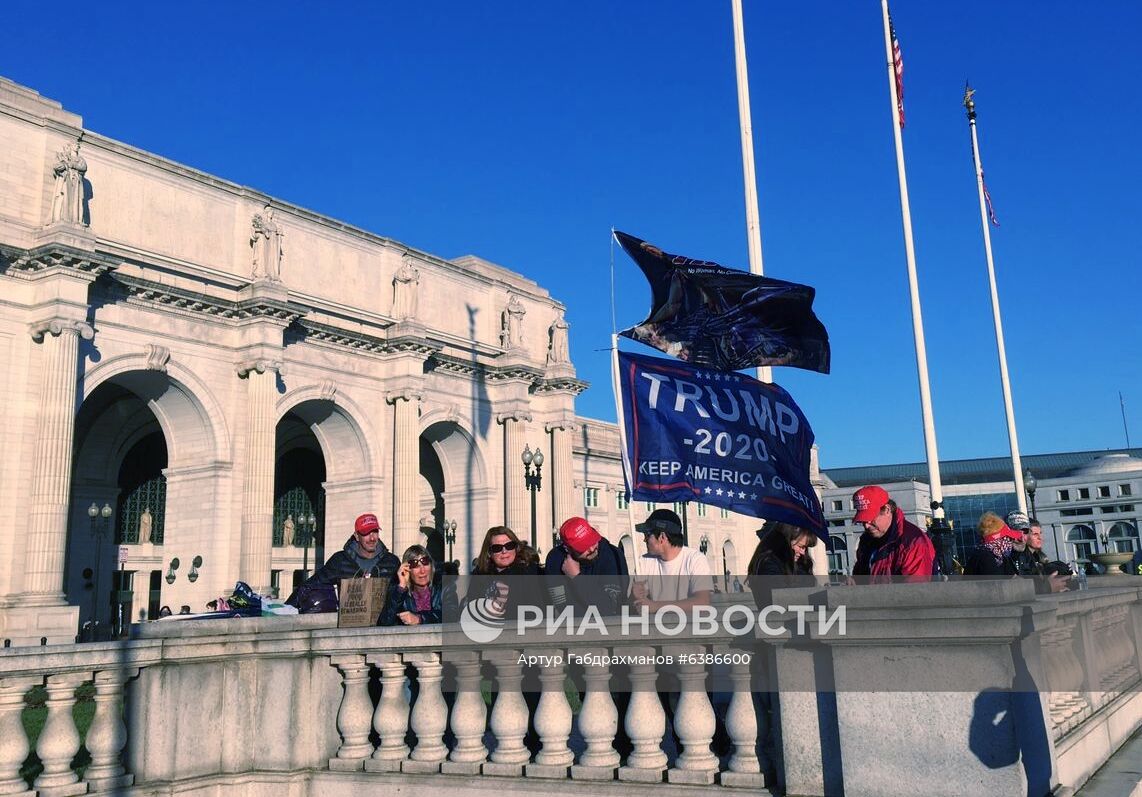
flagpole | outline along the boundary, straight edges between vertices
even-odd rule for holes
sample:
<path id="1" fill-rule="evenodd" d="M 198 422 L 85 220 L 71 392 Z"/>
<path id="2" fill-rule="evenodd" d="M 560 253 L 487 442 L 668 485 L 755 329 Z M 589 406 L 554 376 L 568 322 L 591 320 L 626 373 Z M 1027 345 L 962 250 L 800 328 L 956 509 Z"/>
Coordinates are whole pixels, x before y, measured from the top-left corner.
<path id="1" fill-rule="evenodd" d="M 620 372 L 618 354 L 618 337 L 617 333 L 612 333 L 612 387 L 616 405 L 616 414 L 620 446 L 620 457 L 626 484 L 633 487 L 634 482 L 628 453 L 625 420 L 621 395 Z M 627 507 L 627 515 L 630 538 L 634 549 L 632 558 L 635 575 L 640 575 L 640 564 L 641 554 L 637 548 L 633 508 L 628 500 Z"/>
<path id="2" fill-rule="evenodd" d="M 747 233 L 750 268 L 751 274 L 764 275 L 764 270 L 760 233 L 759 210 L 756 177 L 744 31 L 742 0 L 732 0 L 736 74 L 743 170 Z M 757 380 L 772 383 L 772 369 L 766 365 L 756 368 Z"/>
<path id="3" fill-rule="evenodd" d="M 887 61 L 887 68 L 898 171 L 898 177 L 907 265 L 924 436 L 932 502 L 939 505 L 933 508 L 934 518 L 944 518 L 943 500 L 930 391 L 922 317 L 918 288 L 910 209 L 906 177 L 894 58 L 887 0 L 881 0 Z"/>
<path id="4" fill-rule="evenodd" d="M 1001 380 L 1017 502 L 1020 511 L 1026 513 L 1027 509 L 1023 476 L 1013 406 L 999 301 L 990 235 L 989 219 L 994 217 L 989 211 L 978 143 L 976 113 L 973 96 L 975 91 L 966 86 L 964 103 L 969 121 L 985 251 Z"/>

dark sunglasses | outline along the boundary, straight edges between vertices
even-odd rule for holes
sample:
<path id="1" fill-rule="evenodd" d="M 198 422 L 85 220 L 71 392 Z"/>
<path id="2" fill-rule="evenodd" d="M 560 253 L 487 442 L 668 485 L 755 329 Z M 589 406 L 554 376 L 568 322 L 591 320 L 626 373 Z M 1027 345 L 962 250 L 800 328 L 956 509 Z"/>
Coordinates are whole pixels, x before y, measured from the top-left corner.
<path id="1" fill-rule="evenodd" d="M 428 556 L 420 556 L 422 557 L 407 560 L 407 564 L 411 567 L 427 567 L 433 565 L 433 560 Z"/>
<path id="2" fill-rule="evenodd" d="M 505 551 L 514 551 L 518 548 L 518 543 L 514 541 L 509 541 L 508 543 L 502 544 L 491 544 L 489 548 L 490 553 L 495 554 Z"/>

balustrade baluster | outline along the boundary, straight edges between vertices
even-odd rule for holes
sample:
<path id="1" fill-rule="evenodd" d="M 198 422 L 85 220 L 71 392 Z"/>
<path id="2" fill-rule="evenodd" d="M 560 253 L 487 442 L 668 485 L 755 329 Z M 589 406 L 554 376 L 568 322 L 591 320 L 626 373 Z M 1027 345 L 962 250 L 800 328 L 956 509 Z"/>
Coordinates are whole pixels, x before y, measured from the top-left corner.
<path id="1" fill-rule="evenodd" d="M 624 727 L 634 749 L 618 772 L 618 779 L 626 781 L 657 783 L 661 781 L 667 762 L 667 757 L 661 746 L 666 727 L 665 712 L 660 702 L 656 688 L 657 674 L 655 663 L 656 650 L 652 647 L 639 648 L 624 648 L 620 652 L 633 660 L 630 669 L 631 695 L 624 722 Z"/>
<path id="2" fill-rule="evenodd" d="M 618 713 L 610 692 L 610 665 L 594 665 L 588 664 L 584 666 L 585 696 L 578 718 L 578 726 L 587 746 L 579 759 L 579 763 L 571 768 L 572 777 L 576 779 L 593 780 L 612 780 L 621 759 L 612 745 L 618 726 Z M 607 648 L 581 650 L 587 662 L 596 657 L 608 658 L 609 653 Z"/>
<path id="3" fill-rule="evenodd" d="M 85 680 L 82 674 L 68 673 L 48 676 L 46 684 L 47 690 L 47 717 L 36 746 L 36 751 L 44 767 L 43 771 L 32 785 L 41 797 L 69 797 L 87 792 L 87 784 L 79 782 L 78 777 L 70 766 L 80 746 L 80 738 L 73 719 L 74 691 Z"/>
<path id="4" fill-rule="evenodd" d="M 370 656 L 370 662 L 380 667 L 382 692 L 372 718 L 373 727 L 380 738 L 380 744 L 372 754 L 372 758 L 364 764 L 367 771 L 399 771 L 402 761 L 408 759 L 409 749 L 405 742 L 409 724 L 410 709 L 406 690 L 405 665 L 400 653 L 386 653 Z"/>
<path id="5" fill-rule="evenodd" d="M 727 786 L 761 788 L 765 786 L 765 780 L 761 773 L 761 766 L 755 751 L 759 727 L 750 682 L 750 663 L 731 663 L 730 676 L 733 690 L 725 721 L 727 733 L 734 745 L 734 752 L 728 763 L 729 770 L 721 774 L 721 784 Z M 727 650 L 731 655 L 740 652 Z"/>
<path id="6" fill-rule="evenodd" d="M 134 776 L 125 773 L 121 760 L 121 754 L 127 742 L 127 728 L 122 715 L 122 703 L 123 687 L 126 681 L 138 675 L 138 668 L 99 671 L 94 674 L 95 697 L 95 713 L 85 743 L 92 759 L 84 777 L 92 792 L 105 791 L 130 786 Z"/>
<path id="7" fill-rule="evenodd" d="M 481 676 L 479 654 L 475 651 L 450 654 L 450 660 L 455 661 L 457 689 L 451 715 L 451 727 L 456 743 L 447 760 L 441 766 L 441 771 L 447 774 L 472 775 L 478 774 L 489 753 L 483 743 L 483 737 L 487 724 L 487 710 L 480 688 Z"/>
<path id="8" fill-rule="evenodd" d="M 0 678 L 0 795 L 7 797 L 31 797 L 35 792 L 28 791 L 26 783 L 18 772 L 31 749 L 23 727 L 22 718 L 25 694 L 34 686 L 42 683 L 42 678 L 32 676 Z"/>
<path id="9" fill-rule="evenodd" d="M 496 739 L 496 749 L 491 753 L 490 760 L 482 766 L 484 774 L 515 776 L 522 775 L 524 765 L 531 756 L 523 742 L 528 728 L 529 710 L 521 690 L 522 676 L 522 666 L 519 662 L 520 650 L 498 650 L 486 657 L 496 665 L 497 694 L 493 706 L 490 721 L 490 727 Z"/>
<path id="10" fill-rule="evenodd" d="M 542 693 L 537 707 L 534 725 L 543 747 L 535 758 L 535 762 L 527 765 L 525 769 L 528 777 L 566 778 L 574 755 L 567 745 L 572 726 L 573 714 L 564 691 L 565 674 L 563 665 L 565 650 L 544 650 L 535 652 L 545 658 L 540 673 Z"/>
<path id="11" fill-rule="evenodd" d="M 710 747 L 716 727 L 716 718 L 705 686 L 706 676 L 705 664 L 700 663 L 682 663 L 678 665 L 680 685 L 680 693 L 674 719 L 674 729 L 683 747 L 674 767 L 667 772 L 668 781 L 674 783 L 702 784 L 706 785 L 713 784 L 719 764 Z M 700 648 L 682 649 L 675 654 L 675 660 L 686 661 L 678 657 L 690 654 L 702 655 L 706 649 Z"/>
<path id="12" fill-rule="evenodd" d="M 417 738 L 417 744 L 411 755 L 411 759 L 402 762 L 402 771 L 421 773 L 439 773 L 441 762 L 445 760 L 448 752 L 443 742 L 443 735 L 447 727 L 447 709 L 441 689 L 442 667 L 439 653 L 424 652 L 406 655 L 406 659 L 416 666 L 417 674 L 418 692 L 411 714 L 411 726 Z"/>
<path id="13" fill-rule="evenodd" d="M 329 761 L 329 769 L 337 771 L 352 771 L 362 769 L 364 760 L 373 751 L 369 738 L 369 722 L 372 715 L 372 704 L 368 692 L 369 666 L 364 655 L 331 657 L 331 662 L 342 674 L 344 692 L 337 716 L 337 725 L 342 741 L 335 758 Z"/>

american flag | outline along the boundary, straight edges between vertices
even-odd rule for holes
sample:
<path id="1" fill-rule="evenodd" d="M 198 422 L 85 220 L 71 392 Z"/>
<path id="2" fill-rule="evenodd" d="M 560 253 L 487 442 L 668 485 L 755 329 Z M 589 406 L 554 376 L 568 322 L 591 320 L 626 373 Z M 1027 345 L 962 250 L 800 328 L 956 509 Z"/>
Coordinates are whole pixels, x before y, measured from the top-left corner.
<path id="1" fill-rule="evenodd" d="M 897 108 L 901 129 L 905 124 L 905 118 L 903 100 L 903 76 L 904 68 L 900 43 L 890 16 L 889 14 L 889 25 L 892 48 L 893 65 L 894 69 L 897 99 Z"/>
<path id="2" fill-rule="evenodd" d="M 981 172 L 981 181 L 983 188 L 983 192 L 989 217 L 991 223 L 996 227 L 1000 226 L 994 210 L 991 197 L 986 185 L 983 173 Z"/>

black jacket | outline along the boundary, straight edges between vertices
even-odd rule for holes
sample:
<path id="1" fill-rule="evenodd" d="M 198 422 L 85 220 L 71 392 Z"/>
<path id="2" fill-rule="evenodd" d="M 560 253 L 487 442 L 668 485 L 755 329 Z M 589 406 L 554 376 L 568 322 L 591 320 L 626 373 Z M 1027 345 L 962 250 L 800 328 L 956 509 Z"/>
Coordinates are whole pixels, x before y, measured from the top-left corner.
<path id="1" fill-rule="evenodd" d="M 1014 557 L 1017 552 L 1013 551 L 1004 557 L 1002 561 L 997 561 L 994 554 L 987 548 L 981 545 L 975 548 L 968 556 L 964 569 L 964 575 L 973 576 L 1015 576 L 1020 575 L 1019 568 Z"/>
<path id="2" fill-rule="evenodd" d="M 518 607 L 524 605 L 541 607 L 541 612 L 548 603 L 547 592 L 543 585 L 543 577 L 538 563 L 527 565 L 517 561 L 500 573 L 473 573 L 465 601 L 466 603 L 478 598 L 491 597 L 491 589 L 494 582 L 502 582 L 508 585 L 509 589 L 505 610 L 505 619 L 513 623 L 518 613 Z"/>
<path id="3" fill-rule="evenodd" d="M 589 606 L 594 606 L 601 616 L 617 615 L 625 603 L 629 578 L 629 573 L 625 557 L 620 549 L 606 540 L 600 540 L 598 556 L 590 562 L 580 562 L 580 575 L 573 579 L 563 575 L 562 566 L 568 554 L 563 545 L 556 546 L 548 554 L 544 568 L 545 584 L 552 604 L 558 612 L 566 604 L 574 605 L 579 619 Z"/>
<path id="4" fill-rule="evenodd" d="M 383 542 L 378 541 L 377 554 L 370 560 L 358 559 L 356 540 L 351 536 L 347 541 L 343 549 L 333 554 L 323 566 L 307 579 L 305 585 L 337 584 L 340 579 L 362 577 L 382 578 L 393 582 L 401 561 L 387 549 Z"/>

